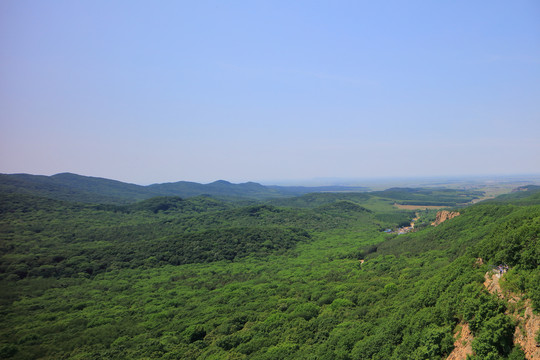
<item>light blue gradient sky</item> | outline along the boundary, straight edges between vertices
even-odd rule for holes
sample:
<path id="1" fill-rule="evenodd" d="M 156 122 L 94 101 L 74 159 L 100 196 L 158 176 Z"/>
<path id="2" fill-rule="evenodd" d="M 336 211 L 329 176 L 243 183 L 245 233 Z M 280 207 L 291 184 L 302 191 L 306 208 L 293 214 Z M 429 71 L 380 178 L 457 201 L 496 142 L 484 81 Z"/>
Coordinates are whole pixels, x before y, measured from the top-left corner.
<path id="1" fill-rule="evenodd" d="M 309 179 L 314 177 L 351 178 L 531 173 L 540 173 L 540 3 L 536 1 L 194 1 L 43 1 L 7 0 L 0 3 L 0 173 L 24 172 L 47 175 L 66 171 L 142 184 L 183 180 L 206 182 L 223 179 L 235 182 Z"/>

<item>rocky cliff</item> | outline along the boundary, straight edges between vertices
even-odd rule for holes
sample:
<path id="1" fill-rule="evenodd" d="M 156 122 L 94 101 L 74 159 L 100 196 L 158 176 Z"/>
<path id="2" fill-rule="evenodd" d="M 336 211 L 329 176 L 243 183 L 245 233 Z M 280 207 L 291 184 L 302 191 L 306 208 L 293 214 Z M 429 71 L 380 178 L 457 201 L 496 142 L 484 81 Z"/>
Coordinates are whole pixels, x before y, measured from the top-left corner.
<path id="1" fill-rule="evenodd" d="M 453 212 L 444 210 L 442 211 L 437 212 L 436 216 L 436 220 L 430 225 L 436 226 L 447 220 L 451 219 L 460 215 L 460 213 L 458 212 Z"/>

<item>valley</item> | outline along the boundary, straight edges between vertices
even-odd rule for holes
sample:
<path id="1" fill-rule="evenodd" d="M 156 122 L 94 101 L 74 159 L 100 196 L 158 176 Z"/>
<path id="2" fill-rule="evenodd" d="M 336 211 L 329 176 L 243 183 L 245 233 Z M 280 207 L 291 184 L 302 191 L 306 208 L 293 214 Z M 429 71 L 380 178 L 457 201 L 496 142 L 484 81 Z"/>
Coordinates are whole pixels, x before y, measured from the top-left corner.
<path id="1" fill-rule="evenodd" d="M 115 184 L 124 198 L 97 204 L 89 186 L 70 187 L 70 192 L 84 190 L 88 202 L 61 199 L 67 190 L 53 187 L 40 194 L 27 181 L 20 189 L 12 184 L 0 194 L 1 298 L 0 357 L 8 359 L 126 359 L 446 359 L 459 359 L 455 335 L 467 326 L 468 352 L 475 359 L 532 359 L 516 340 L 512 303 L 487 291 L 483 283 L 490 264 L 503 262 L 512 265 L 505 282 L 507 291 L 521 294 L 535 313 L 540 305 L 540 242 L 540 193 L 534 187 L 473 205 L 469 202 L 484 195 L 476 190 L 413 188 L 396 188 L 367 192 L 323 192 L 262 199 L 236 198 L 232 195 L 158 196 L 147 199 L 129 198 L 122 184 Z M 395 203 L 413 206 L 444 206 L 461 214 L 431 227 L 437 216 L 437 209 L 412 210 L 395 208 Z M 408 226 L 414 219 L 415 231 L 397 235 L 383 231 Z M 108 193 L 100 187 L 96 194 Z"/>

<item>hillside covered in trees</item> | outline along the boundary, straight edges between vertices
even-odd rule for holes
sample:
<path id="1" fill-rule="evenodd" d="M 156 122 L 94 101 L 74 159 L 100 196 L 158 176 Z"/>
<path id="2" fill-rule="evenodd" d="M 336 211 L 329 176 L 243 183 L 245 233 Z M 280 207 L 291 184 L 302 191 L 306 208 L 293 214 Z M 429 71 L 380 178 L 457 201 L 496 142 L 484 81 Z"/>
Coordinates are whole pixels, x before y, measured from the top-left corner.
<path id="1" fill-rule="evenodd" d="M 93 191 L 57 184 L 16 186 L 4 179 L 0 196 L 0 278 L 1 292 L 0 358 L 13 359 L 383 359 L 445 359 L 454 351 L 457 333 L 465 327 L 471 330 L 471 359 L 524 359 L 530 356 L 515 340 L 519 321 L 513 314 L 540 308 L 540 192 L 534 187 L 470 206 L 464 205 L 483 195 L 479 192 L 444 189 L 416 189 L 396 188 L 378 192 L 332 193 L 327 192 L 259 199 L 162 194 L 140 196 L 138 188 L 119 186 L 117 201 L 85 201 L 79 195 Z M 460 215 L 436 227 L 430 226 L 436 210 L 398 210 L 394 203 L 459 207 Z M 486 289 L 483 282 L 498 264 L 507 264 L 510 269 L 500 280 L 501 289 L 520 298 L 513 302 Z M 416 231 L 403 235 L 384 232 L 410 223 L 416 217 Z M 69 187 L 78 194 L 75 201 L 69 201 Z"/>
<path id="2" fill-rule="evenodd" d="M 52 199 L 92 203 L 126 204 L 159 196 L 167 196 L 190 197 L 205 195 L 236 200 L 256 199 L 256 200 L 294 196 L 300 195 L 312 192 L 341 191 L 367 191 L 366 187 L 342 186 L 302 187 L 298 186 L 266 186 L 252 182 L 236 184 L 221 180 L 206 184 L 184 181 L 143 186 L 102 178 L 85 176 L 69 173 L 62 173 L 50 176 L 23 174 L 0 174 L 0 192 L 44 196 Z"/>

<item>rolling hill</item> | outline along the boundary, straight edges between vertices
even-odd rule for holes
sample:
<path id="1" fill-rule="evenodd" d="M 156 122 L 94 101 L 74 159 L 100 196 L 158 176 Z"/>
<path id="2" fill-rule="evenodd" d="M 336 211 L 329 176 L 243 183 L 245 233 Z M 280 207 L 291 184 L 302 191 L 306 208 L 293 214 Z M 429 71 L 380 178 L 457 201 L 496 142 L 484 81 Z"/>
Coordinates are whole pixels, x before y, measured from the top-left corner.
<path id="1" fill-rule="evenodd" d="M 538 329 L 530 324 L 540 306 L 540 202 L 535 188 L 526 188 L 515 195 L 467 206 L 462 201 L 480 194 L 440 189 L 397 189 L 368 193 L 312 193 L 295 197 L 233 202 L 204 195 L 183 198 L 166 194 L 134 202 L 97 204 L 81 202 L 77 196 L 98 193 L 101 185 L 108 186 L 107 199 L 133 199 L 140 189 L 136 185 L 123 193 L 121 184 L 62 175 L 55 180 L 18 177 L 28 191 L 20 191 L 12 184 L 0 190 L 0 315 L 0 358 L 11 359 L 227 359 L 315 359 L 370 360 L 447 359 L 456 350 L 458 337 L 466 328 L 469 359 L 531 359 L 538 343 Z M 394 208 L 394 202 L 411 201 L 459 205 L 459 215 L 435 227 L 427 225 L 405 235 L 383 232 L 419 216 L 417 223 L 429 223 L 436 210 L 407 211 Z M 484 284 L 498 264 L 507 264 L 510 270 L 496 279 L 500 294 Z M 51 194 L 66 196 L 71 188 L 77 201 L 51 199 Z M 231 184 L 219 181 L 213 188 L 229 189 Z M 262 188 L 250 185 L 255 193 Z M 176 184 L 166 191 L 175 192 Z"/>
<path id="2" fill-rule="evenodd" d="M 168 196 L 191 197 L 201 195 L 208 195 L 224 198 L 236 198 L 257 200 L 295 196 L 311 192 L 340 191 L 366 191 L 365 187 L 303 187 L 265 186 L 252 182 L 236 184 L 221 180 L 206 184 L 183 181 L 171 183 L 155 184 L 144 186 L 96 177 L 83 176 L 69 173 L 63 173 L 49 176 L 22 174 L 0 174 L 0 191 L 4 193 L 18 193 L 45 196 L 53 199 L 83 202 L 88 203 L 101 203 L 124 204 L 159 196 Z"/>

